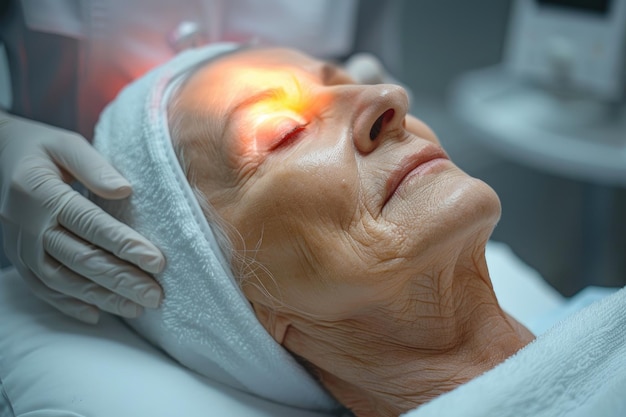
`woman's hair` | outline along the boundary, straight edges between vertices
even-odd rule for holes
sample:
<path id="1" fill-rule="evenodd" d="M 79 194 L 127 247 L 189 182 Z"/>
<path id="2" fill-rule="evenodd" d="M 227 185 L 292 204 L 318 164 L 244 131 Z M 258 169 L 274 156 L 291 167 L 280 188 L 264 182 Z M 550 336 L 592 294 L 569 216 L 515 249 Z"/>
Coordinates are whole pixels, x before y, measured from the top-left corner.
<path id="1" fill-rule="evenodd" d="M 198 179 L 191 163 L 189 152 L 193 152 L 189 144 L 191 142 L 187 136 L 194 135 L 197 129 L 189 128 L 189 124 L 197 125 L 200 121 L 193 115 L 188 114 L 181 104 L 180 93 L 186 82 L 195 71 L 187 73 L 185 78 L 172 93 L 168 102 L 167 111 L 168 123 L 172 145 L 178 161 L 184 173 L 198 203 L 211 228 L 222 253 L 231 265 L 235 255 L 234 246 L 226 231 L 231 228 L 220 216 L 198 184 Z"/>
<path id="2" fill-rule="evenodd" d="M 190 109 L 182 104 L 181 95 L 184 86 L 196 71 L 202 67 L 201 65 L 189 71 L 173 90 L 167 104 L 167 117 L 171 140 L 176 157 L 199 204 L 203 213 L 211 228 L 222 253 L 229 264 L 234 277 L 239 286 L 252 285 L 256 287 L 277 305 L 285 305 L 282 301 L 271 293 L 259 277 L 259 272 L 268 277 L 273 286 L 280 292 L 272 273 L 260 262 L 256 258 L 256 253 L 261 242 L 260 240 L 255 248 L 246 248 L 245 241 L 238 230 L 221 216 L 202 190 L 192 163 L 194 159 L 192 153 L 203 152 L 208 158 L 214 153 L 210 150 L 211 136 L 217 130 L 209 118 L 197 109 Z M 238 247 L 233 243 L 236 238 Z M 300 311 L 292 306 L 291 310 Z"/>
<path id="3" fill-rule="evenodd" d="M 205 149 L 200 151 L 191 144 L 204 144 L 209 142 L 207 135 L 211 135 L 214 131 L 210 126 L 206 126 L 209 121 L 198 113 L 181 105 L 180 94 L 183 86 L 193 72 L 190 72 L 185 79 L 172 93 L 169 100 L 167 111 L 168 123 L 172 145 L 178 161 L 197 200 L 205 217 L 211 228 L 222 253 L 231 267 L 234 276 L 240 287 L 246 283 L 250 283 L 260 268 L 267 272 L 266 268 L 255 259 L 254 251 L 246 250 L 243 239 L 237 229 L 222 218 L 200 187 L 198 177 L 191 162 L 193 158 L 191 152 L 206 152 L 207 156 L 212 153 Z M 238 239 L 244 249 L 236 250 L 232 239 Z"/>

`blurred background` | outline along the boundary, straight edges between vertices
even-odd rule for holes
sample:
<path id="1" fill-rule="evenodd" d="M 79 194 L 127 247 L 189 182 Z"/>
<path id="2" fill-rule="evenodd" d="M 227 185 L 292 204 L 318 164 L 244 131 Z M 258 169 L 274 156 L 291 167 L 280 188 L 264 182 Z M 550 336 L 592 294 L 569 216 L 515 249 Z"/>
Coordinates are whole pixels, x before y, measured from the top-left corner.
<path id="1" fill-rule="evenodd" d="M 435 130 L 452 159 L 465 171 L 491 185 L 501 198 L 503 213 L 492 239 L 508 244 L 521 259 L 534 268 L 564 295 L 572 295 L 586 285 L 623 286 L 626 281 L 626 187 L 585 177 L 559 174 L 538 162 L 529 164 L 512 152 L 498 152 L 489 143 L 497 143 L 503 138 L 482 133 L 452 110 L 452 105 L 458 97 L 458 82 L 470 72 L 500 65 L 505 57 L 507 35 L 511 29 L 514 0 L 475 0 L 471 1 L 445 0 L 390 0 L 386 2 L 363 0 L 358 19 L 374 26 L 384 19 L 393 19 L 401 35 L 401 44 L 384 47 L 396 64 L 392 71 L 394 76 L 408 86 L 412 93 L 412 112 L 425 121 Z M 3 55 L 0 46 L 0 105 L 7 105 L 8 78 L 2 70 Z M 380 16 L 381 3 L 393 3 L 393 16 Z M 0 250 L 0 265 L 7 263 Z M 614 5 L 626 0 L 613 0 Z M 622 136 L 626 143 L 626 128 Z"/>
<path id="2" fill-rule="evenodd" d="M 496 190 L 502 202 L 502 216 L 492 239 L 507 243 L 520 258 L 540 272 L 552 285 L 565 295 L 571 295 L 586 285 L 623 286 L 626 280 L 626 190 L 622 187 L 552 174 L 538 167 L 521 163 L 513 158 L 493 151 L 484 141 L 498 138 L 477 137 L 478 133 L 451 111 L 455 92 L 455 83 L 468 72 L 500 64 L 503 60 L 513 4 L 512 0 L 475 0 L 470 2 L 413 0 L 404 2 L 402 29 L 404 34 L 402 73 L 397 76 L 411 88 L 413 95 L 412 112 L 433 127 L 453 160 L 468 173 L 485 181 Z M 626 144 L 626 129 L 622 137 Z"/>

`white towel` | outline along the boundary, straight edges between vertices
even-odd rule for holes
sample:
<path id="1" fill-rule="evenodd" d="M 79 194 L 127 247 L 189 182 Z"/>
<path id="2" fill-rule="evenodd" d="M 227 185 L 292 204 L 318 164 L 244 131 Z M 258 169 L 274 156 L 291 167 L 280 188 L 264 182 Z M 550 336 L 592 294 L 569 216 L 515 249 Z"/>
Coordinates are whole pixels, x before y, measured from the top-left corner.
<path id="1" fill-rule="evenodd" d="M 492 370 L 452 391 L 404 415 L 408 417 L 452 416 L 545 417 L 569 416 L 576 417 L 626 417 L 626 288 L 616 293 L 574 314 L 549 330 L 519 352 Z"/>
<path id="2" fill-rule="evenodd" d="M 137 331 L 186 366 L 212 379 L 277 402 L 305 409 L 328 410 L 336 408 L 336 403 L 290 354 L 274 341 L 257 320 L 249 304 L 236 284 L 228 265 L 175 157 L 168 130 L 166 112 L 168 91 L 178 77 L 199 64 L 238 48 L 233 44 L 217 44 L 185 52 L 125 88 L 103 113 L 97 126 L 94 145 L 133 184 L 134 194 L 123 202 L 97 201 L 108 211 L 141 233 L 157 245 L 166 256 L 167 266 L 157 278 L 164 290 L 164 299 L 159 310 L 147 310 L 141 318 L 127 321 Z"/>

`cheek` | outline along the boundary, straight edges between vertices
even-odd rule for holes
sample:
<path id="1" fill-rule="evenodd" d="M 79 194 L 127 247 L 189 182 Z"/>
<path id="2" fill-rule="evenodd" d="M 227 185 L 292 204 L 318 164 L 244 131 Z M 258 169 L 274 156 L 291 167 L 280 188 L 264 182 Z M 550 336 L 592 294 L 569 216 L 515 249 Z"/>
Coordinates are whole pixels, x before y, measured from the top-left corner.
<path id="1" fill-rule="evenodd" d="M 432 247 L 436 247 L 445 242 L 451 242 L 464 236 L 468 233 L 475 234 L 484 231 L 491 231 L 499 219 L 500 213 L 500 205 L 498 197 L 490 187 L 480 180 L 470 177 L 459 170 L 453 170 L 440 176 L 417 192 L 408 187 L 405 194 L 390 207 L 385 216 L 386 220 L 397 226 L 398 235 L 402 236 L 405 251 L 416 253 L 426 252 Z"/>
<path id="2" fill-rule="evenodd" d="M 343 139 L 331 140 L 305 138 L 301 146 L 296 148 L 293 153 L 282 159 L 278 158 L 269 168 L 270 175 L 263 176 L 265 193 L 273 197 L 272 204 L 278 204 L 283 211 L 293 213 L 293 218 L 312 225 L 329 223 L 334 225 L 341 224 L 353 215 L 358 199 L 360 187 L 358 171 L 354 154 L 351 147 L 344 146 L 346 140 L 342 134 L 333 135 L 328 133 L 324 136 L 338 137 Z"/>
<path id="3" fill-rule="evenodd" d="M 330 246 L 351 221 L 358 207 L 359 189 L 355 166 L 347 161 L 332 163 L 332 155 L 320 156 L 315 157 L 325 162 L 323 166 L 316 164 L 313 155 L 300 159 L 295 164 L 288 161 L 275 165 L 264 175 L 260 175 L 242 195 L 233 208 L 228 220 L 237 228 L 247 248 L 262 248 L 257 257 L 265 264 L 284 271 L 286 265 L 290 265 L 289 270 L 291 274 L 309 273 L 320 270 L 325 263 L 321 259 L 324 253 L 333 250 Z"/>
<path id="4" fill-rule="evenodd" d="M 246 196 L 257 202 L 246 211 L 252 213 L 242 225 L 249 249 L 253 247 L 257 258 L 269 274 L 263 275 L 258 283 L 270 294 L 284 303 L 312 313 L 339 316 L 350 312 L 393 291 L 393 280 L 383 280 L 380 276 L 387 276 L 391 270 L 398 272 L 395 251 L 402 246 L 401 235 L 392 228 L 383 228 L 365 208 L 361 199 L 363 195 L 357 168 L 347 161 L 337 165 L 327 163 L 322 170 L 307 164 L 308 169 L 273 169 L 271 180 L 264 178 L 254 186 L 254 193 Z"/>

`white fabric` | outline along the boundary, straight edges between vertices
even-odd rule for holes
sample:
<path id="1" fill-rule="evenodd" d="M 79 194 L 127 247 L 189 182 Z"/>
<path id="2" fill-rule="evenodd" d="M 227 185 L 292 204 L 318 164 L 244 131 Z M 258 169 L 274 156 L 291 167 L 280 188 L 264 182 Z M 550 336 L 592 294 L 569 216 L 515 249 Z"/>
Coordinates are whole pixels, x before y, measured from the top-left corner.
<path id="1" fill-rule="evenodd" d="M 311 412 L 281 405 L 249 395 L 212 381 L 185 368 L 151 345 L 113 316 L 105 315 L 97 326 L 88 325 L 69 318 L 33 296 L 29 289 L 14 269 L 0 270 L 0 417 L 175 417 L 235 416 L 240 417 L 330 417 L 330 414 Z"/>
<path id="2" fill-rule="evenodd" d="M 176 79 L 188 70 L 237 47 L 233 44 L 216 44 L 185 52 L 130 85 L 105 109 L 97 126 L 94 146 L 133 184 L 134 194 L 125 201 L 100 201 L 103 208 L 129 225 L 159 247 L 165 255 L 167 264 L 163 272 L 156 276 L 164 291 L 164 299 L 159 309 L 146 311 L 142 317 L 128 321 L 131 326 L 184 365 L 219 382 L 280 403 L 312 410 L 330 410 L 338 405 L 297 362 L 281 346 L 276 343 L 257 320 L 249 304 L 238 287 L 226 261 L 175 156 L 168 131 L 166 111 L 166 92 Z"/>
<path id="3" fill-rule="evenodd" d="M 170 417 L 174 416 L 195 417 L 218 416 L 259 417 L 329 417 L 330 414 L 314 413 L 283 406 L 248 395 L 214 382 L 185 368 L 151 345 L 115 318 L 105 315 L 97 326 L 86 325 L 65 316 L 33 296 L 23 281 L 14 270 L 0 270 L 0 417 L 69 416 L 110 417 Z M 515 295 L 521 303 L 532 305 L 539 311 L 545 311 L 547 306 L 542 305 L 546 297 L 537 297 L 546 287 L 535 280 L 534 272 L 525 265 L 504 245 L 489 243 L 486 252 L 492 278 L 504 276 L 508 277 L 498 289 L 504 300 L 510 300 L 509 294 Z M 515 282 L 510 288 L 505 284 Z"/>
<path id="4" fill-rule="evenodd" d="M 456 416 L 538 417 L 581 416 L 622 417 L 626 415 L 626 325 L 626 288 L 580 311 L 553 327 L 515 355 L 490 371 L 462 386 L 404 415 L 405 417 Z"/>
<path id="5" fill-rule="evenodd" d="M 499 242 L 489 241 L 487 247 L 487 262 L 494 291 L 501 306 L 536 335 L 542 333 L 564 316 L 558 313 L 564 309 L 567 299 L 548 284 L 544 278 L 536 271 L 519 259 L 507 245 Z"/>

